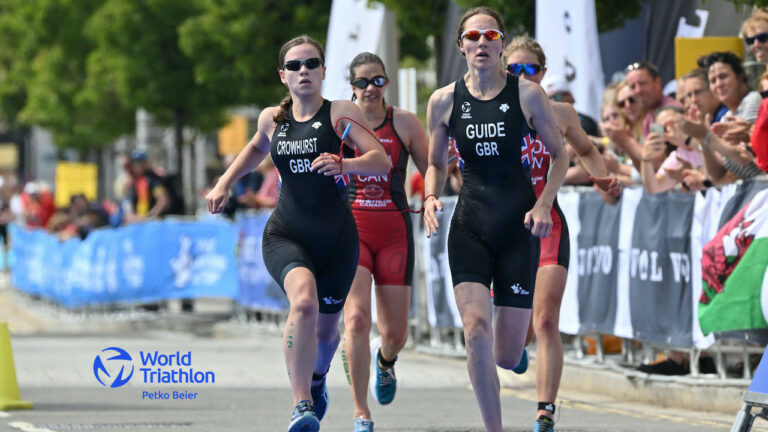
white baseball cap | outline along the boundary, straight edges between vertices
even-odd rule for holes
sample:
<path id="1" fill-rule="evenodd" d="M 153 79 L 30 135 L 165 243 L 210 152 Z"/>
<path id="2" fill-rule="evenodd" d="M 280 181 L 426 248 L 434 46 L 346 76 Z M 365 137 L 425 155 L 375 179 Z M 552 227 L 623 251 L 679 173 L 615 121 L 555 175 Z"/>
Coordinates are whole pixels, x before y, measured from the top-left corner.
<path id="1" fill-rule="evenodd" d="M 558 92 L 566 92 L 571 93 L 570 87 L 568 81 L 564 76 L 556 74 L 550 75 L 545 75 L 541 83 L 541 85 L 547 93 L 550 96 Z"/>

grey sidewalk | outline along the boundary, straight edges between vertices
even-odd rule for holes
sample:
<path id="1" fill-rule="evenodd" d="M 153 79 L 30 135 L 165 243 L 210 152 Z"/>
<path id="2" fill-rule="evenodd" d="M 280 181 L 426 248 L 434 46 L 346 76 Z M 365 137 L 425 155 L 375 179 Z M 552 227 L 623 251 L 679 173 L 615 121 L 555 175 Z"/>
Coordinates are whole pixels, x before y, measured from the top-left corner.
<path id="1" fill-rule="evenodd" d="M 207 313 L 192 316 L 174 313 L 75 314 L 55 308 L 20 294 L 0 281 L 0 319 L 10 322 L 17 374 L 23 397 L 38 403 L 37 412 L 11 414 L 15 420 L 84 427 L 100 422 L 137 420 L 131 410 L 149 410 L 149 417 L 159 425 L 190 418 L 196 426 L 187 430 L 234 430 L 254 419 L 276 418 L 252 430 L 282 430 L 290 399 L 280 346 L 279 330 L 235 321 L 216 322 L 214 310 L 222 305 L 212 302 Z M 649 430 L 639 426 L 648 422 L 660 430 L 727 430 L 740 405 L 743 387 L 714 389 L 697 382 L 673 383 L 650 380 L 607 365 L 596 365 L 591 358 L 581 360 L 567 359 L 560 395 L 563 431 L 608 430 L 610 422 L 626 422 L 619 430 Z M 134 352 L 141 350 L 174 351 L 180 349 L 192 349 L 195 367 L 215 369 L 217 386 L 203 392 L 205 401 L 197 414 L 186 405 L 154 404 L 137 398 L 141 391 L 155 388 L 132 382 L 124 388 L 108 393 L 95 380 L 92 367 L 94 358 L 100 350 L 113 345 Z M 414 429 L 404 429 L 402 421 L 393 429 L 376 426 L 378 430 L 435 430 L 476 431 L 480 425 L 463 358 L 447 358 L 406 350 L 401 357 L 399 377 L 405 396 L 396 413 L 407 418 L 422 409 L 432 410 L 435 404 L 450 410 L 461 408 L 463 414 L 453 419 L 443 416 L 427 417 L 444 425 L 453 424 L 457 429 L 431 428 L 424 423 L 413 419 Z M 534 387 L 535 365 L 532 361 L 531 369 L 522 377 L 500 370 L 506 424 L 527 424 L 536 401 Z M 342 363 L 338 352 L 331 369 L 329 386 L 343 409 L 328 423 L 345 430 L 351 414 L 351 402 Z M 213 428 L 205 422 L 204 414 L 227 417 L 231 427 Z M 392 415 L 389 407 L 374 408 L 374 416 Z M 98 406 L 113 414 L 95 414 Z M 759 420 L 755 431 L 766 430 Z"/>

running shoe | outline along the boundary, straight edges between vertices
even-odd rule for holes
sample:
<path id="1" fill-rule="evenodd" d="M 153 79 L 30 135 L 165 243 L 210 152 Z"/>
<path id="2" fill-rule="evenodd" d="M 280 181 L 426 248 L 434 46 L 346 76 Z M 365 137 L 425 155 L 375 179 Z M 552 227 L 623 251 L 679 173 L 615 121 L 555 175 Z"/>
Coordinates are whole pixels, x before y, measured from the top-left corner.
<path id="1" fill-rule="evenodd" d="M 394 367 L 390 368 L 386 370 L 382 370 L 377 359 L 381 344 L 380 338 L 375 338 L 371 343 L 371 354 L 373 366 L 373 373 L 371 374 L 369 386 L 373 397 L 379 404 L 385 405 L 391 403 L 395 396 L 397 380 L 395 374 Z"/>
<path id="2" fill-rule="evenodd" d="M 528 368 L 529 364 L 527 349 L 524 348 L 522 354 L 519 364 L 515 367 L 512 371 L 517 374 L 522 374 L 526 372 Z"/>
<path id="3" fill-rule="evenodd" d="M 373 421 L 359 417 L 354 420 L 354 432 L 374 432 L 374 425 Z"/>
<path id="4" fill-rule="evenodd" d="M 322 420 L 327 410 L 328 402 L 328 394 L 326 382 L 326 376 L 324 376 L 322 381 L 319 385 L 311 387 L 311 394 L 313 401 L 314 411 L 318 421 Z"/>
<path id="5" fill-rule="evenodd" d="M 551 419 L 543 415 L 540 415 L 536 422 L 534 427 L 533 432 L 554 432 L 554 421 Z"/>
<path id="6" fill-rule="evenodd" d="M 288 432 L 318 432 L 321 424 L 316 416 L 312 406 L 309 401 L 303 400 L 298 403 L 293 412 L 291 421 L 288 428 Z"/>

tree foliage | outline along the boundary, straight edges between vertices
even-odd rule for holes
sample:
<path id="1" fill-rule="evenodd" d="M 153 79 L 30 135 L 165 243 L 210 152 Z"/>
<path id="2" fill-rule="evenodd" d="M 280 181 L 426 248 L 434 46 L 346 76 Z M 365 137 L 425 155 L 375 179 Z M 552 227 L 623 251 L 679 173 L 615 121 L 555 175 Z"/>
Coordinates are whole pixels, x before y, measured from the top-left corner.
<path id="1" fill-rule="evenodd" d="M 52 132 L 58 145 L 64 147 L 84 149 L 101 144 L 131 130 L 131 111 L 121 104 L 111 104 L 111 111 L 104 111 L 104 105 L 111 102 L 108 93 L 85 98 L 83 91 L 87 76 L 86 59 L 94 45 L 82 34 L 82 28 L 95 10 L 100 6 L 103 0 L 41 0 L 33 2 L 21 0 L 7 0 L 0 4 L 0 34 L 4 35 L 0 49 L 0 113 L 14 124 L 39 125 Z"/>
<path id="2" fill-rule="evenodd" d="M 199 14 L 188 19 L 180 28 L 180 46 L 184 53 L 194 60 L 193 74 L 196 81 L 216 88 L 222 98 L 228 101 L 230 105 L 254 105 L 266 106 L 276 104 L 286 91 L 277 74 L 279 48 L 295 35 L 306 34 L 323 43 L 326 38 L 331 0 L 294 0 L 289 2 L 280 0 L 204 0 L 199 2 L 200 6 Z"/>
<path id="3" fill-rule="evenodd" d="M 182 52 L 179 42 L 179 29 L 186 20 L 200 12 L 199 1 L 189 0 L 106 0 L 102 6 L 92 15 L 84 31 L 96 46 L 88 58 L 88 88 L 93 93 L 104 91 L 104 86 L 111 84 L 116 95 L 128 106 L 145 108 L 162 124 L 184 123 L 206 129 L 220 125 L 223 120 L 222 110 L 228 104 L 213 84 L 196 80 L 193 72 L 194 59 Z"/>
<path id="4" fill-rule="evenodd" d="M 445 25 L 445 12 L 450 0 L 427 0 L 416 2 L 409 0 L 376 0 L 397 14 L 398 29 L 401 35 L 401 55 L 424 60 L 433 54 L 426 43 L 426 36 L 432 36 L 437 41 L 441 40 Z M 467 9 L 478 6 L 485 6 L 495 9 L 501 14 L 508 32 L 512 35 L 524 33 L 534 34 L 535 26 L 535 0 L 521 0 L 517 1 L 501 0 L 455 0 L 459 6 Z M 642 6 L 642 0 L 596 0 L 596 12 L 598 20 L 598 31 L 603 32 L 622 26 L 626 20 L 638 16 Z M 733 0 L 737 2 L 746 2 L 746 0 Z"/>

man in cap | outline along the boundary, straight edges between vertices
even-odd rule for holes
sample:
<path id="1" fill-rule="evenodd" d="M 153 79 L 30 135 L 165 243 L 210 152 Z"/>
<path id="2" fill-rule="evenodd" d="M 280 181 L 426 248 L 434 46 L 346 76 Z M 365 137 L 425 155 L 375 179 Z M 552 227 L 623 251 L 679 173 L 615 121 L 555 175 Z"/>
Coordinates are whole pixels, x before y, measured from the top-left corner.
<path id="1" fill-rule="evenodd" d="M 555 74 L 545 76 L 542 81 L 541 85 L 547 93 L 550 99 L 559 102 L 564 102 L 573 105 L 575 101 L 568 82 L 565 77 Z M 585 114 L 577 112 L 582 129 L 590 136 L 600 136 L 598 125 L 594 119 Z"/>

